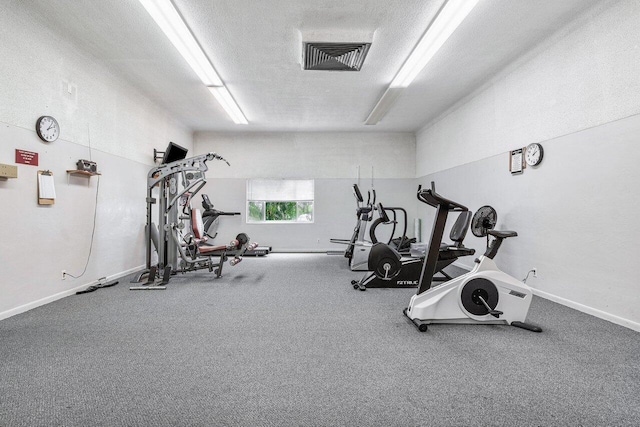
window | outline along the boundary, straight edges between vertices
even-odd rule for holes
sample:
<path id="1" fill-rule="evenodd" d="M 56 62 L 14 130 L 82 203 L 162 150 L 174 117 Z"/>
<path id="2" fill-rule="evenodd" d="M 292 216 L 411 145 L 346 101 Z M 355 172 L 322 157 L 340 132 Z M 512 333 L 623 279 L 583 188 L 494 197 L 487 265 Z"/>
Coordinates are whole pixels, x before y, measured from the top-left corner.
<path id="1" fill-rule="evenodd" d="M 312 223 L 314 219 L 314 180 L 286 180 L 264 179 L 249 179 L 247 183 L 247 222 L 269 222 Z"/>

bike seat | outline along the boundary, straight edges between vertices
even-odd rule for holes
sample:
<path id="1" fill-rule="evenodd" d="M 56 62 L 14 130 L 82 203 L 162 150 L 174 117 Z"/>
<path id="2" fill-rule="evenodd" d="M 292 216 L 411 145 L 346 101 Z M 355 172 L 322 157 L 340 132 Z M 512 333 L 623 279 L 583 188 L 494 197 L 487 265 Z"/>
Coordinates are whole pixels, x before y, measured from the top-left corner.
<path id="1" fill-rule="evenodd" d="M 517 232 L 513 231 L 507 231 L 489 230 L 488 233 L 489 234 L 497 238 L 502 238 L 515 237 L 517 236 Z"/>

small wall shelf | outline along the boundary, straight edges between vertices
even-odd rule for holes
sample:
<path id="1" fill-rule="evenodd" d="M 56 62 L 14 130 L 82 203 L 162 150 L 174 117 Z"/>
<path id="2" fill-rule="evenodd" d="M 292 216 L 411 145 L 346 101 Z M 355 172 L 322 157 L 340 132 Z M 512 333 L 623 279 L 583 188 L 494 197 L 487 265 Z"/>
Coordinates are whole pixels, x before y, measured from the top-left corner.
<path id="1" fill-rule="evenodd" d="M 0 164 L 0 181 L 5 181 L 9 179 L 17 178 L 18 175 L 17 170 L 17 166 L 4 164 Z"/>
<path id="2" fill-rule="evenodd" d="M 71 175 L 76 175 L 89 177 L 94 176 L 101 175 L 100 173 L 96 172 L 92 172 L 80 170 L 67 170 L 67 173 Z"/>

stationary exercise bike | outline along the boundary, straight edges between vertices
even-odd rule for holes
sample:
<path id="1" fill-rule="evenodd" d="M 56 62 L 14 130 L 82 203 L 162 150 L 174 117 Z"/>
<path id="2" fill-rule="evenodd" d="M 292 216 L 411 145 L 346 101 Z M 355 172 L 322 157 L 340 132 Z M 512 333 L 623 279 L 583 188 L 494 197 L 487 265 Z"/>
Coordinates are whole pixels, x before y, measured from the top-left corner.
<path id="1" fill-rule="evenodd" d="M 365 274 L 360 280 L 351 280 L 352 288 L 364 291 L 368 288 L 398 288 L 417 287 L 424 262 L 424 256 L 406 257 L 391 245 L 377 242 L 371 248 L 368 260 L 368 267 L 369 273 Z M 453 243 L 449 244 L 440 244 L 436 269 L 432 281 L 441 282 L 453 279 L 444 269 L 456 261 L 459 257 L 473 255 L 476 250 L 464 246 L 463 241 L 466 235 L 471 219 L 471 212 L 465 211 L 459 214 L 451 230 L 449 237 Z M 378 210 L 382 223 L 391 221 L 386 212 L 386 208 L 379 204 Z"/>
<path id="2" fill-rule="evenodd" d="M 215 209 L 207 194 L 202 194 L 202 206 L 203 210 L 202 215 L 204 231 L 204 236 L 212 241 L 217 237 L 220 217 L 229 216 L 240 216 L 241 212 L 227 212 Z M 271 246 L 262 245 L 251 248 L 249 248 L 244 252 L 244 256 L 263 256 L 268 254 L 272 250 Z"/>
<path id="3" fill-rule="evenodd" d="M 436 269 L 439 249 L 448 213 L 452 211 L 456 212 L 469 211 L 465 206 L 445 198 L 436 193 L 433 181 L 430 189 L 426 190 L 418 189 L 418 200 L 437 208 L 436 218 L 433 227 L 428 250 L 421 274 L 417 293 L 411 299 L 409 305 L 403 312 L 421 332 L 427 331 L 429 324 L 438 323 L 479 324 L 506 324 L 537 332 L 543 331 L 539 327 L 525 323 L 532 297 L 532 290 L 527 285 L 499 270 L 493 259 L 504 239 L 517 236 L 515 231 L 498 231 L 491 229 L 496 223 L 488 218 L 489 209 L 480 209 L 475 215 L 471 225 L 472 229 L 484 228 L 493 239 L 488 245 L 486 252 L 477 261 L 471 272 L 431 288 L 431 280 Z"/>

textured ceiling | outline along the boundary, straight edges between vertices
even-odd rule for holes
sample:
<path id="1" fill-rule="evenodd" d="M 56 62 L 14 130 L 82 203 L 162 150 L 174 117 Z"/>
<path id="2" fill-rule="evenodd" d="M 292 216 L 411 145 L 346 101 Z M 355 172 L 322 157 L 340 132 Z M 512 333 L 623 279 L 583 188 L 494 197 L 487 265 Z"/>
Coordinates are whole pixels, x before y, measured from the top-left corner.
<path id="1" fill-rule="evenodd" d="M 376 126 L 364 126 L 365 120 L 405 59 L 441 6 L 444 0 L 218 0 L 173 0 L 175 4 L 250 122 L 248 126 L 235 126 L 137 0 L 31 0 L 20 3 L 63 37 L 95 57 L 138 88 L 149 97 L 175 114 L 176 118 L 195 131 L 416 131 L 488 80 L 498 71 L 570 21 L 577 14 L 594 4 L 598 0 L 482 0 L 384 118 Z M 361 42 L 356 37 L 373 34 L 372 45 L 360 72 L 305 71 L 301 69 L 303 33 L 328 41 Z"/>

